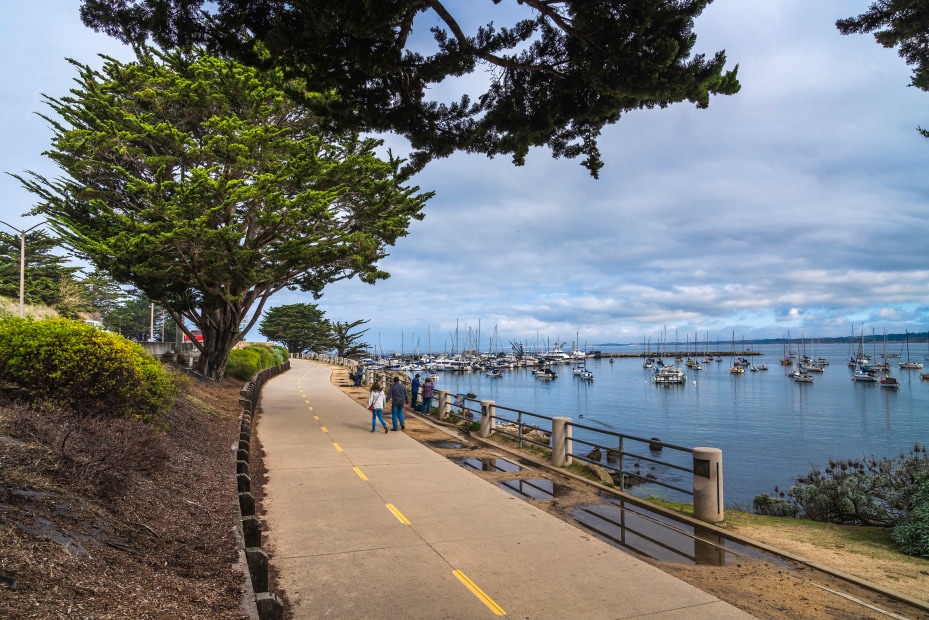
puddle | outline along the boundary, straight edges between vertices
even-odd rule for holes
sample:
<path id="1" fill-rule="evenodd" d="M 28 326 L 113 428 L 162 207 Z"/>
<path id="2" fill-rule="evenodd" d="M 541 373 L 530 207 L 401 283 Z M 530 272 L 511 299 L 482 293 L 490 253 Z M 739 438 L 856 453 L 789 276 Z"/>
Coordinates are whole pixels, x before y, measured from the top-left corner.
<path id="1" fill-rule="evenodd" d="M 546 501 L 558 497 L 562 497 L 567 495 L 572 491 L 569 487 L 544 479 L 536 478 L 534 479 L 520 479 L 504 481 L 498 484 L 499 487 L 519 497 Z"/>
<path id="2" fill-rule="evenodd" d="M 458 442 L 450 441 L 428 441 L 427 444 L 436 448 L 445 449 L 462 449 L 468 447 L 464 444 Z"/>
<path id="3" fill-rule="evenodd" d="M 695 527 L 618 499 L 612 499 L 606 503 L 579 507 L 574 512 L 574 517 L 578 524 L 609 543 L 625 550 L 661 561 L 697 565 L 724 566 L 735 562 L 742 557 L 748 557 L 775 562 L 789 568 L 791 565 L 759 551 L 729 540 L 714 529 Z"/>
<path id="4" fill-rule="evenodd" d="M 474 457 L 460 459 L 455 459 L 456 462 L 466 468 L 487 472 L 507 472 L 511 473 L 520 471 L 522 467 L 504 459 L 495 457 L 484 457 L 480 458 Z"/>

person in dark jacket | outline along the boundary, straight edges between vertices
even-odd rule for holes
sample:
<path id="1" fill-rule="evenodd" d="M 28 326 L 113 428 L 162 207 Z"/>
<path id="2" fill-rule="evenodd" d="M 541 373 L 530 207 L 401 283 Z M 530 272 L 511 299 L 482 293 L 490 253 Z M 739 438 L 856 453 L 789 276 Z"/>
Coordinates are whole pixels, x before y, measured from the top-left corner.
<path id="1" fill-rule="evenodd" d="M 411 391 L 412 395 L 411 400 L 411 406 L 414 411 L 418 410 L 417 409 L 417 405 L 418 399 L 421 383 L 420 378 L 420 374 L 416 373 L 414 377 L 411 384 Z"/>
<path id="2" fill-rule="evenodd" d="M 407 394 L 405 384 L 401 383 L 399 377 L 394 377 L 393 384 L 390 391 L 390 397 L 392 404 L 392 430 L 395 431 L 405 429 L 405 420 L 403 412 L 403 407 L 407 401 Z M 398 427 L 398 417 L 399 419 L 399 430 Z"/>

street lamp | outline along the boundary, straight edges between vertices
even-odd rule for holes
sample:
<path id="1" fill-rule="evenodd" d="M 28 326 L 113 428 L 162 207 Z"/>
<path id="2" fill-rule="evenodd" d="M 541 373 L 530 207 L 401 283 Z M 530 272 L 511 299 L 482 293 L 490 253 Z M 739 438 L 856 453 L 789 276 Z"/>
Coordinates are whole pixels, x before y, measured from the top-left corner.
<path id="1" fill-rule="evenodd" d="M 25 230 L 21 230 L 1 220 L 1 223 L 20 234 L 21 239 L 20 250 L 20 270 L 19 293 L 19 314 L 20 318 L 24 318 L 24 285 L 25 247 L 25 237 L 28 232 L 46 223 L 45 220 Z"/>

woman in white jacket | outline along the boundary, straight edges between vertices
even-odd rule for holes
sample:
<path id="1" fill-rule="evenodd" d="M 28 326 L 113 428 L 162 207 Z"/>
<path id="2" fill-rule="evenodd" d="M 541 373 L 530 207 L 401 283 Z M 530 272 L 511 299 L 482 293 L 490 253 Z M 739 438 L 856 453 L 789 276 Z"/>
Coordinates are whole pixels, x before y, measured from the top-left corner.
<path id="1" fill-rule="evenodd" d="M 388 427 L 383 417 L 383 408 L 385 404 L 385 395 L 379 382 L 375 382 L 370 392 L 368 409 L 372 411 L 372 427 L 371 432 L 375 432 L 376 428 L 376 422 L 380 421 L 385 433 L 388 433 Z"/>

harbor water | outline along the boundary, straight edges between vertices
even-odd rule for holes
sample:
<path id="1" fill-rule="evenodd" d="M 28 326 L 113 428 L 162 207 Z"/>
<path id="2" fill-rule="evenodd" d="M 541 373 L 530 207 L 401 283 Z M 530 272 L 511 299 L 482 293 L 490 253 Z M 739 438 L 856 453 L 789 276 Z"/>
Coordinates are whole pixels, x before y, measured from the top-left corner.
<path id="1" fill-rule="evenodd" d="M 697 372 L 678 362 L 688 377 L 684 385 L 658 386 L 651 381 L 652 371 L 643 368 L 643 357 L 590 358 L 586 362 L 596 379 L 584 382 L 572 376 L 571 365 L 556 366 L 560 377 L 550 381 L 536 380 L 527 368 L 507 369 L 503 378 L 489 378 L 478 372 L 462 373 L 440 372 L 436 388 L 495 401 L 497 405 L 548 416 L 570 416 L 575 422 L 609 431 L 648 438 L 659 437 L 662 441 L 688 447 L 715 447 L 723 451 L 725 497 L 727 506 L 747 507 L 758 493 L 774 493 L 775 485 L 783 491 L 814 466 L 823 469 L 832 460 L 895 456 L 909 452 L 915 442 L 929 444 L 929 381 L 920 380 L 920 370 L 899 370 L 898 359 L 889 359 L 892 375 L 901 383 L 898 389 L 881 388 L 877 383 L 852 382 L 848 345 L 819 345 L 809 356 L 826 358 L 830 365 L 810 383 L 799 383 L 789 379 L 779 361 L 784 357 L 782 345 L 754 347 L 763 354 L 748 358 L 756 365 L 764 363 L 770 370 L 732 374 L 728 357 L 721 362 L 701 362 L 703 369 Z M 637 353 L 642 346 L 600 346 L 602 353 Z M 911 359 L 923 361 L 926 344 L 920 344 L 919 355 L 911 344 Z M 587 439 L 595 436 L 578 428 L 574 436 Z M 682 478 L 674 483 L 689 485 L 689 479 Z M 575 445 L 575 453 L 582 453 L 586 447 Z"/>

